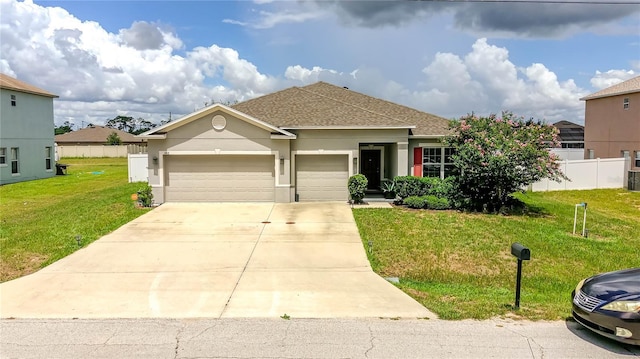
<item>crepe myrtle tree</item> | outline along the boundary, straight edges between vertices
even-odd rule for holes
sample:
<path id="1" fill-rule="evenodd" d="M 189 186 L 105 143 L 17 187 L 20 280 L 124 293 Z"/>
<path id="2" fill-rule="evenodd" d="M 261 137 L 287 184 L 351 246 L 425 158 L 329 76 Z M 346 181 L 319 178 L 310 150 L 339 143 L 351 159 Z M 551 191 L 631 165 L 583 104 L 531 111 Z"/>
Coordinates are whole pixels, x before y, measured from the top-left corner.
<path id="1" fill-rule="evenodd" d="M 554 126 L 517 117 L 510 112 L 503 112 L 501 118 L 494 114 L 484 117 L 479 117 L 472 114 L 451 122 L 450 126 L 454 134 L 445 139 L 446 145 L 455 149 L 451 158 L 455 171 L 456 198 L 453 199 L 457 206 L 472 210 L 493 212 L 500 211 L 512 204 L 512 194 L 523 189 L 530 184 L 545 178 L 558 181 L 567 178 L 560 169 L 557 156 L 549 151 L 549 148 L 558 147 L 558 131 Z"/>

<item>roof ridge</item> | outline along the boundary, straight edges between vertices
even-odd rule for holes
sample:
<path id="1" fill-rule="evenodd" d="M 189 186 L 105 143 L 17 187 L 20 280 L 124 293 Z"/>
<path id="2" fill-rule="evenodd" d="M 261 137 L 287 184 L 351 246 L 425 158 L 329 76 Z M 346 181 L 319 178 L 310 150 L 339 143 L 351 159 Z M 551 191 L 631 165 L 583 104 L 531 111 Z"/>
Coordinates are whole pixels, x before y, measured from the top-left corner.
<path id="1" fill-rule="evenodd" d="M 321 81 L 316 82 L 316 83 L 299 88 L 300 90 L 338 102 L 345 105 L 349 106 L 380 116 L 387 118 L 404 125 L 415 126 L 405 121 L 400 120 L 394 117 L 384 114 L 359 106 L 325 95 L 306 89 L 306 87 L 321 83 L 327 84 L 335 87 L 342 90 L 345 89 L 338 86 Z M 360 95 L 368 97 L 375 100 L 383 101 L 388 103 L 395 104 L 388 101 L 380 99 L 357 92 L 353 91 Z M 352 91 L 347 89 L 346 89 L 348 91 Z"/>

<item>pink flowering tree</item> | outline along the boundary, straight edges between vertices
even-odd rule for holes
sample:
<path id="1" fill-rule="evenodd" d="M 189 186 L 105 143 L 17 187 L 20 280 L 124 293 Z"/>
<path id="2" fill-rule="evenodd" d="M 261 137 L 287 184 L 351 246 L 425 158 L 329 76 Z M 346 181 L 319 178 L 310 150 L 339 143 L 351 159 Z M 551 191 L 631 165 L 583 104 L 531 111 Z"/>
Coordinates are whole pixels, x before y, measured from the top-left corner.
<path id="1" fill-rule="evenodd" d="M 491 212 L 499 211 L 512 204 L 512 194 L 539 180 L 546 178 L 558 181 L 567 177 L 560 170 L 556 155 L 549 151 L 549 147 L 558 147 L 558 131 L 554 126 L 532 121 L 525 121 L 509 112 L 504 112 L 501 117 L 494 115 L 483 117 L 469 115 L 451 123 L 451 127 L 455 133 L 446 139 L 446 144 L 454 149 L 452 160 L 455 167 L 457 192 L 454 201 L 460 207 L 479 211 L 484 210 Z"/>

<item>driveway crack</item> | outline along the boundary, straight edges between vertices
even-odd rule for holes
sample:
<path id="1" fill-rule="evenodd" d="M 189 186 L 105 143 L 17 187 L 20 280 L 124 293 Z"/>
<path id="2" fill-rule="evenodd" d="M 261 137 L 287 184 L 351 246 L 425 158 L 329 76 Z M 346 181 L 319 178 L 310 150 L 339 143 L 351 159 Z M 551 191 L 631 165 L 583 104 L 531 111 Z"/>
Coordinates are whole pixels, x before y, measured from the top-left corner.
<path id="1" fill-rule="evenodd" d="M 218 319 L 222 318 L 223 314 L 225 313 L 232 298 L 250 262 L 252 258 L 256 248 L 260 241 L 264 232 L 265 226 L 266 228 L 267 223 L 263 223 L 258 238 L 255 242 L 253 247 L 249 255 L 239 276 L 237 281 L 234 286 L 232 291 L 223 308 Z M 267 217 L 267 221 L 271 216 L 275 207 L 275 203 L 271 208 Z"/>

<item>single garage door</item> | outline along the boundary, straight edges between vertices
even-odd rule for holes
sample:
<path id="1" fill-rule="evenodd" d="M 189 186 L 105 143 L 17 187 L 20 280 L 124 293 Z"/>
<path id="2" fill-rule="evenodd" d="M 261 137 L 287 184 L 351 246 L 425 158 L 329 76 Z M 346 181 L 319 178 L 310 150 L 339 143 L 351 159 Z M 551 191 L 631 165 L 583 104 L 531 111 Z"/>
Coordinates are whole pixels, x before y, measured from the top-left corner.
<path id="1" fill-rule="evenodd" d="M 348 178 L 348 155 L 297 155 L 295 160 L 296 172 L 296 191 L 299 201 L 344 201 L 348 200 L 348 190 L 347 186 Z"/>
<path id="2" fill-rule="evenodd" d="M 259 156 L 224 156 L 220 155 L 212 156 L 203 155 L 199 156 L 189 156 L 178 155 L 174 156 L 167 156 L 166 165 L 166 184 L 165 191 L 166 201 L 180 202 L 261 201 L 274 201 L 274 157 L 269 155 Z"/>

